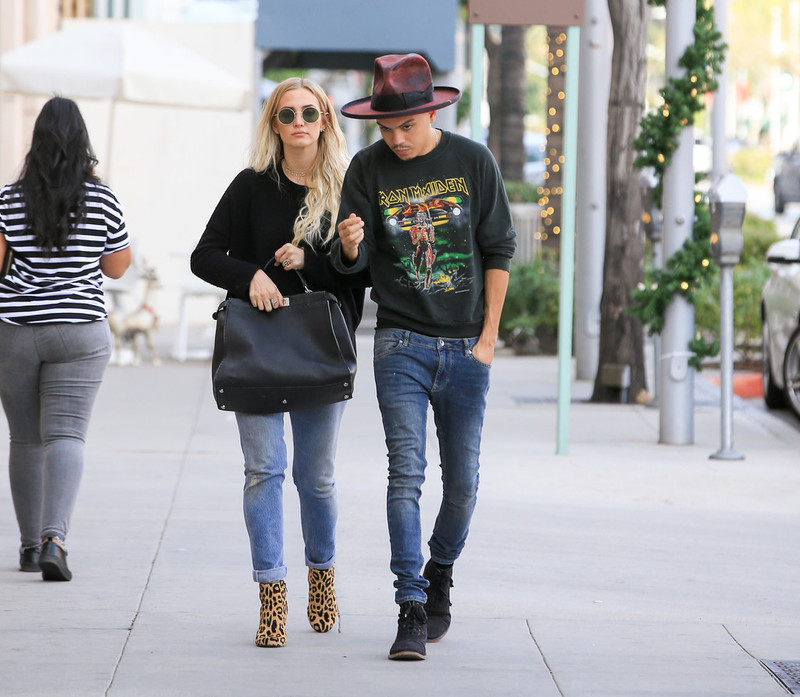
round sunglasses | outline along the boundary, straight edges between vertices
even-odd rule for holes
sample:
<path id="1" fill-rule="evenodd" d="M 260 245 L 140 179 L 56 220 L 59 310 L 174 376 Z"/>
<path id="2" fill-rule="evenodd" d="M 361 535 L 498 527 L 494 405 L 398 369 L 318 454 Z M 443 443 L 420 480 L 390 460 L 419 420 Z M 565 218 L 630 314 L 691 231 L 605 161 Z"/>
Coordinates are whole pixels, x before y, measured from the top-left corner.
<path id="1" fill-rule="evenodd" d="M 296 113 L 294 109 L 290 107 L 284 107 L 277 112 L 276 117 L 278 118 L 279 122 L 285 125 L 290 125 L 295 121 Z M 312 106 L 303 107 L 301 114 L 305 123 L 314 123 L 319 119 L 321 112 L 316 108 Z"/>

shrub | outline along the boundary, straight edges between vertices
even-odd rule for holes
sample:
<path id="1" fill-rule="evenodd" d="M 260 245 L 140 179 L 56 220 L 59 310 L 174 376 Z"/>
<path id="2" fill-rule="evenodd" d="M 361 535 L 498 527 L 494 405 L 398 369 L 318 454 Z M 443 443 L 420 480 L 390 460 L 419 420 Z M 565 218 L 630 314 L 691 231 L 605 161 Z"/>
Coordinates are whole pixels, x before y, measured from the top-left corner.
<path id="1" fill-rule="evenodd" d="M 537 203 L 540 197 L 538 192 L 538 188 L 533 185 L 526 182 L 520 181 L 506 180 L 504 184 L 508 198 L 511 203 Z"/>
<path id="2" fill-rule="evenodd" d="M 542 342 L 551 342 L 557 335 L 559 315 L 559 268 L 554 250 L 543 249 L 541 255 L 530 262 L 512 263 L 507 294 L 500 321 L 500 338 L 508 344 L 519 334 L 534 335 Z M 545 351 L 551 347 L 541 346 Z"/>
<path id="3" fill-rule="evenodd" d="M 746 214 L 743 226 L 743 236 L 744 240 L 741 264 L 748 265 L 752 263 L 765 264 L 765 258 L 768 247 L 778 239 L 774 221 L 766 220 L 752 214 Z"/>
<path id="4" fill-rule="evenodd" d="M 766 180 L 767 173 L 772 166 L 772 157 L 767 148 L 761 147 L 760 148 L 752 147 L 750 148 L 744 148 L 733 153 L 730 158 L 732 169 L 741 179 L 746 180 L 762 182 Z"/>

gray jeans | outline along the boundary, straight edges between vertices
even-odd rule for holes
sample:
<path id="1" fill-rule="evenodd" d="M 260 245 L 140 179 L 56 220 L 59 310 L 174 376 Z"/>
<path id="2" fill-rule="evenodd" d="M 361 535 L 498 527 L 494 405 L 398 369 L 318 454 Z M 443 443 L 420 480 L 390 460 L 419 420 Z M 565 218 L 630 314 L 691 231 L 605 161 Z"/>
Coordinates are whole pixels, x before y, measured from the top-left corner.
<path id="1" fill-rule="evenodd" d="M 37 546 L 44 537 L 56 536 L 65 539 L 76 500 L 84 463 L 84 447 L 91 411 L 111 354 L 111 339 L 107 321 L 16 326 L 0 322 L 0 399 L 7 418 L 10 433 L 9 472 L 11 491 L 23 546 Z"/>

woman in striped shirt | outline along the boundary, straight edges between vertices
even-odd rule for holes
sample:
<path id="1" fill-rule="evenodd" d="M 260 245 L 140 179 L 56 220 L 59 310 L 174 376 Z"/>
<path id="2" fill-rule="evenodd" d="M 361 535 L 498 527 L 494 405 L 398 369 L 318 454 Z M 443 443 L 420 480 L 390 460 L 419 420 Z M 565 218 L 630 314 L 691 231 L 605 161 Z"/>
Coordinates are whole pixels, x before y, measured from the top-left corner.
<path id="1" fill-rule="evenodd" d="M 20 570 L 42 572 L 44 580 L 69 581 L 72 576 L 67 564 L 64 545 L 82 474 L 85 441 L 91 410 L 110 356 L 111 344 L 102 288 L 102 274 L 119 279 L 130 264 L 131 254 L 122 211 L 114 192 L 100 181 L 93 171 L 96 161 L 81 112 L 73 101 L 57 96 L 46 103 L 37 118 L 20 179 L 0 190 L 0 257 L 11 261 L 0 283 L 0 398 L 7 418 L 10 435 L 9 466 L 12 497 L 21 534 Z"/>

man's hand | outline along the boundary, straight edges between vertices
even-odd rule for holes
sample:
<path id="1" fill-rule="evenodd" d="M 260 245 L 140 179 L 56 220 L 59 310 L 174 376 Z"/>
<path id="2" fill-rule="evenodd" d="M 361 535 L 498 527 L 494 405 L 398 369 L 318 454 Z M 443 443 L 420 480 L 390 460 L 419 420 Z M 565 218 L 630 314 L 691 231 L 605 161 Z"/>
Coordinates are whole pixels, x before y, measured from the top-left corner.
<path id="1" fill-rule="evenodd" d="M 359 253 L 358 246 L 360 242 L 364 239 L 364 223 L 362 219 L 352 212 L 349 217 L 341 221 L 337 227 L 342 247 L 342 254 L 344 259 L 352 263 L 356 261 Z"/>
<path id="2" fill-rule="evenodd" d="M 487 365 L 492 365 L 496 340 L 484 339 L 482 334 L 472 349 L 472 353 L 476 360 Z"/>

